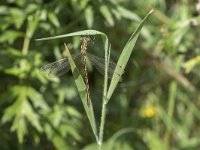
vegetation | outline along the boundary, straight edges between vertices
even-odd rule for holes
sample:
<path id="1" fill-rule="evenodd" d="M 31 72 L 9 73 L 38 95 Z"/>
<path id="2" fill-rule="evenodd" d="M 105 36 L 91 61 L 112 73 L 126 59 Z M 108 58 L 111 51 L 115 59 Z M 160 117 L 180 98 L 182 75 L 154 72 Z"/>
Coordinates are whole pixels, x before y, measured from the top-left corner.
<path id="1" fill-rule="evenodd" d="M 131 150 L 166 150 L 170 149 L 195 150 L 200 149 L 199 126 L 200 119 L 199 70 L 200 58 L 199 37 L 200 11 L 198 2 L 184 0 L 176 1 L 158 0 L 122 1 L 118 0 L 100 1 L 85 0 L 77 1 L 72 0 L 46 1 L 39 0 L 35 1 L 13 0 L 8 0 L 0 3 L 0 28 L 1 32 L 0 41 L 0 74 L 1 78 L 0 85 L 0 149 L 6 150 L 15 149 L 56 149 L 60 150 L 75 149 L 93 150 L 98 148 L 97 143 L 103 141 L 101 149 L 106 150 L 120 149 Z M 111 48 L 101 40 L 101 36 L 95 35 L 94 44 L 88 45 L 88 51 L 102 58 L 111 49 L 111 59 L 119 65 L 126 64 L 124 59 L 119 58 L 129 42 L 128 40 L 139 25 L 140 37 L 134 36 L 134 42 L 138 40 L 133 50 L 134 43 L 129 49 L 133 52 L 123 73 L 122 77 L 113 94 L 109 90 L 109 86 L 116 78 L 107 81 L 107 77 L 99 74 L 92 65 L 88 63 L 90 88 L 95 119 L 96 128 L 88 119 L 87 106 L 83 107 L 81 100 L 85 102 L 76 87 L 77 81 L 74 77 L 74 72 L 66 74 L 60 77 L 50 78 L 39 71 L 41 66 L 59 59 L 66 57 L 64 43 L 66 43 L 71 53 L 80 52 L 80 36 L 75 36 L 44 41 L 35 41 L 35 39 L 46 37 L 53 37 L 57 35 L 66 35 L 70 33 L 80 31 L 81 36 L 86 28 L 89 35 L 95 30 L 106 34 L 112 46 Z M 106 117 L 102 126 L 102 98 L 108 108 L 103 112 Z M 141 21 L 153 7 L 154 11 L 141 27 Z M 100 136 L 96 134 L 95 128 L 99 132 Z M 107 83 L 108 91 L 104 88 Z M 103 128 L 99 129 L 100 124 Z"/>

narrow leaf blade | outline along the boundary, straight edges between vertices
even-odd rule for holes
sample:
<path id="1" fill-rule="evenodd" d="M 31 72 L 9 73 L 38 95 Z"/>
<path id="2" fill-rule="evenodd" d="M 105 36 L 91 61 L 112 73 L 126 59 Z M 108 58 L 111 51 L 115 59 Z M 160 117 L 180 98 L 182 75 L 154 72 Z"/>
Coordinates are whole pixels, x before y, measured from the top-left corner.
<path id="1" fill-rule="evenodd" d="M 56 36 L 43 38 L 37 39 L 36 40 L 36 41 L 49 40 L 57 39 L 62 38 L 75 36 L 86 35 L 84 36 L 91 35 L 99 35 L 99 34 L 103 35 L 105 34 L 101 32 L 96 30 L 84 30 L 82 31 L 74 32 L 66 34 Z"/>
<path id="2" fill-rule="evenodd" d="M 71 67 L 72 73 L 74 77 L 76 86 L 78 91 L 83 104 L 85 110 L 90 123 L 94 134 L 97 141 L 98 141 L 98 135 L 97 131 L 95 118 L 93 108 L 92 103 L 91 101 L 89 107 L 87 104 L 87 99 L 86 86 L 84 81 L 76 66 L 68 49 L 65 43 L 65 48 L 67 55 L 67 57 Z"/>
<path id="3" fill-rule="evenodd" d="M 107 100 L 108 102 L 111 97 L 117 85 L 121 78 L 122 77 L 120 77 L 123 73 L 129 59 L 134 47 L 140 32 L 146 20 L 150 15 L 153 11 L 154 10 L 151 10 L 140 23 L 136 30 L 135 30 L 126 44 L 121 54 L 117 63 L 118 66 L 121 66 L 121 68 L 116 67 L 115 72 L 119 73 L 121 75 L 116 75 L 114 74 L 112 78 L 111 83 L 108 90 L 107 96 Z"/>

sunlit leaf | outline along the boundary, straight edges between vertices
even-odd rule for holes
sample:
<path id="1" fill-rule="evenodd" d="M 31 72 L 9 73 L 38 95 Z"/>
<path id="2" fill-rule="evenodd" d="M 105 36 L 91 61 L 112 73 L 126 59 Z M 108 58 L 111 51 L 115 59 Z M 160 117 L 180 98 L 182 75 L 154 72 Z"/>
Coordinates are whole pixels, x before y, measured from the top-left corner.
<path id="1" fill-rule="evenodd" d="M 48 15 L 49 20 L 50 20 L 55 27 L 59 27 L 60 25 L 59 21 L 56 15 L 54 14 L 56 13 L 53 13 L 49 12 Z"/>
<path id="2" fill-rule="evenodd" d="M 84 12 L 85 12 L 85 17 L 87 24 L 88 27 L 91 28 L 93 24 L 94 18 L 93 13 L 94 13 L 91 6 L 90 6 L 86 8 Z"/>
<path id="3" fill-rule="evenodd" d="M 4 34 L 1 34 L 0 41 L 1 42 L 7 42 L 8 40 L 9 43 L 13 43 L 17 38 L 22 37 L 23 37 L 24 34 L 21 32 L 13 30 L 8 30 L 2 33 Z"/>
<path id="4" fill-rule="evenodd" d="M 110 11 L 106 5 L 101 5 L 100 8 L 100 10 L 102 14 L 106 20 L 109 25 L 112 26 L 113 26 L 115 22 L 114 21 L 113 17 Z"/>
<path id="5" fill-rule="evenodd" d="M 28 133 L 27 128 L 27 126 L 25 118 L 21 117 L 16 117 L 14 120 L 14 122 L 11 128 L 11 131 L 16 131 L 17 132 L 17 136 L 20 144 L 21 143 L 22 144 L 24 140 L 24 136 Z"/>
<path id="6" fill-rule="evenodd" d="M 6 109 L 6 110 L 2 119 L 2 123 L 5 123 L 9 121 L 14 118 L 14 121 L 11 128 L 12 131 L 16 131 L 17 133 L 19 142 L 22 143 L 24 137 L 27 132 L 27 127 L 26 127 L 28 123 L 27 120 L 31 123 L 32 127 L 33 126 L 40 132 L 42 131 L 42 127 L 40 124 L 39 120 L 39 116 L 34 112 L 32 107 L 28 101 L 27 96 L 27 89 L 29 89 L 25 86 L 17 86 L 11 90 L 15 90 L 16 94 L 16 99 L 14 103 Z"/>
<path id="7" fill-rule="evenodd" d="M 41 94 L 31 87 L 30 86 L 27 90 L 27 95 L 32 102 L 35 108 L 41 108 L 46 111 L 49 111 L 50 109 L 46 102 L 45 101 L 42 94 Z"/>
<path id="8" fill-rule="evenodd" d="M 194 67 L 200 63 L 200 56 L 197 56 L 193 58 L 184 63 L 184 65 L 183 65 L 186 71 L 186 73 L 189 73 Z"/>
<path id="9" fill-rule="evenodd" d="M 127 19 L 129 19 L 135 21 L 140 21 L 141 19 L 137 14 L 132 11 L 129 10 L 123 7 L 119 6 L 117 8 L 118 12 L 122 15 L 121 16 Z"/>

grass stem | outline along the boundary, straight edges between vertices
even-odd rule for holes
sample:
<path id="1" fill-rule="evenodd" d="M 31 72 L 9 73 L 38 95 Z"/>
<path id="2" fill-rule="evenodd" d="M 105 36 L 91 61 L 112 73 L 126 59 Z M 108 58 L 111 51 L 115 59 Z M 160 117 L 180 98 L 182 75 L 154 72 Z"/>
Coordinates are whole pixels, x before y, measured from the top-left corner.
<path id="1" fill-rule="evenodd" d="M 102 104 L 101 120 L 100 126 L 99 137 L 98 141 L 98 145 L 101 147 L 103 140 L 104 129 L 106 114 L 106 107 L 107 105 L 105 99 Z"/>

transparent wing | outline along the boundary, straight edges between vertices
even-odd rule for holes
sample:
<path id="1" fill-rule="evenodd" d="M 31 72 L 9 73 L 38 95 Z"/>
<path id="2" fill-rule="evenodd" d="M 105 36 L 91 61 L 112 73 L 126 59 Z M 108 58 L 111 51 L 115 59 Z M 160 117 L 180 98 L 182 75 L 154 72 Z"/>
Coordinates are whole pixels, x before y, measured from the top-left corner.
<path id="1" fill-rule="evenodd" d="M 44 66 L 40 69 L 41 71 L 47 73 L 49 77 L 61 76 L 62 75 L 70 70 L 70 65 L 67 58 L 66 58 L 59 60 L 52 63 L 48 64 Z M 72 56 L 73 59 L 78 68 L 80 68 L 81 64 L 81 53 L 79 53 L 77 54 Z"/>
<path id="2" fill-rule="evenodd" d="M 93 64 L 95 68 L 103 75 L 104 75 L 105 71 L 105 59 L 100 58 L 90 53 L 87 53 L 88 58 L 91 60 L 92 66 Z M 111 79 L 113 75 L 113 73 L 115 73 L 114 71 L 116 67 L 120 67 L 118 66 L 113 62 L 111 60 L 109 63 L 108 74 L 108 78 L 109 78 Z"/>

